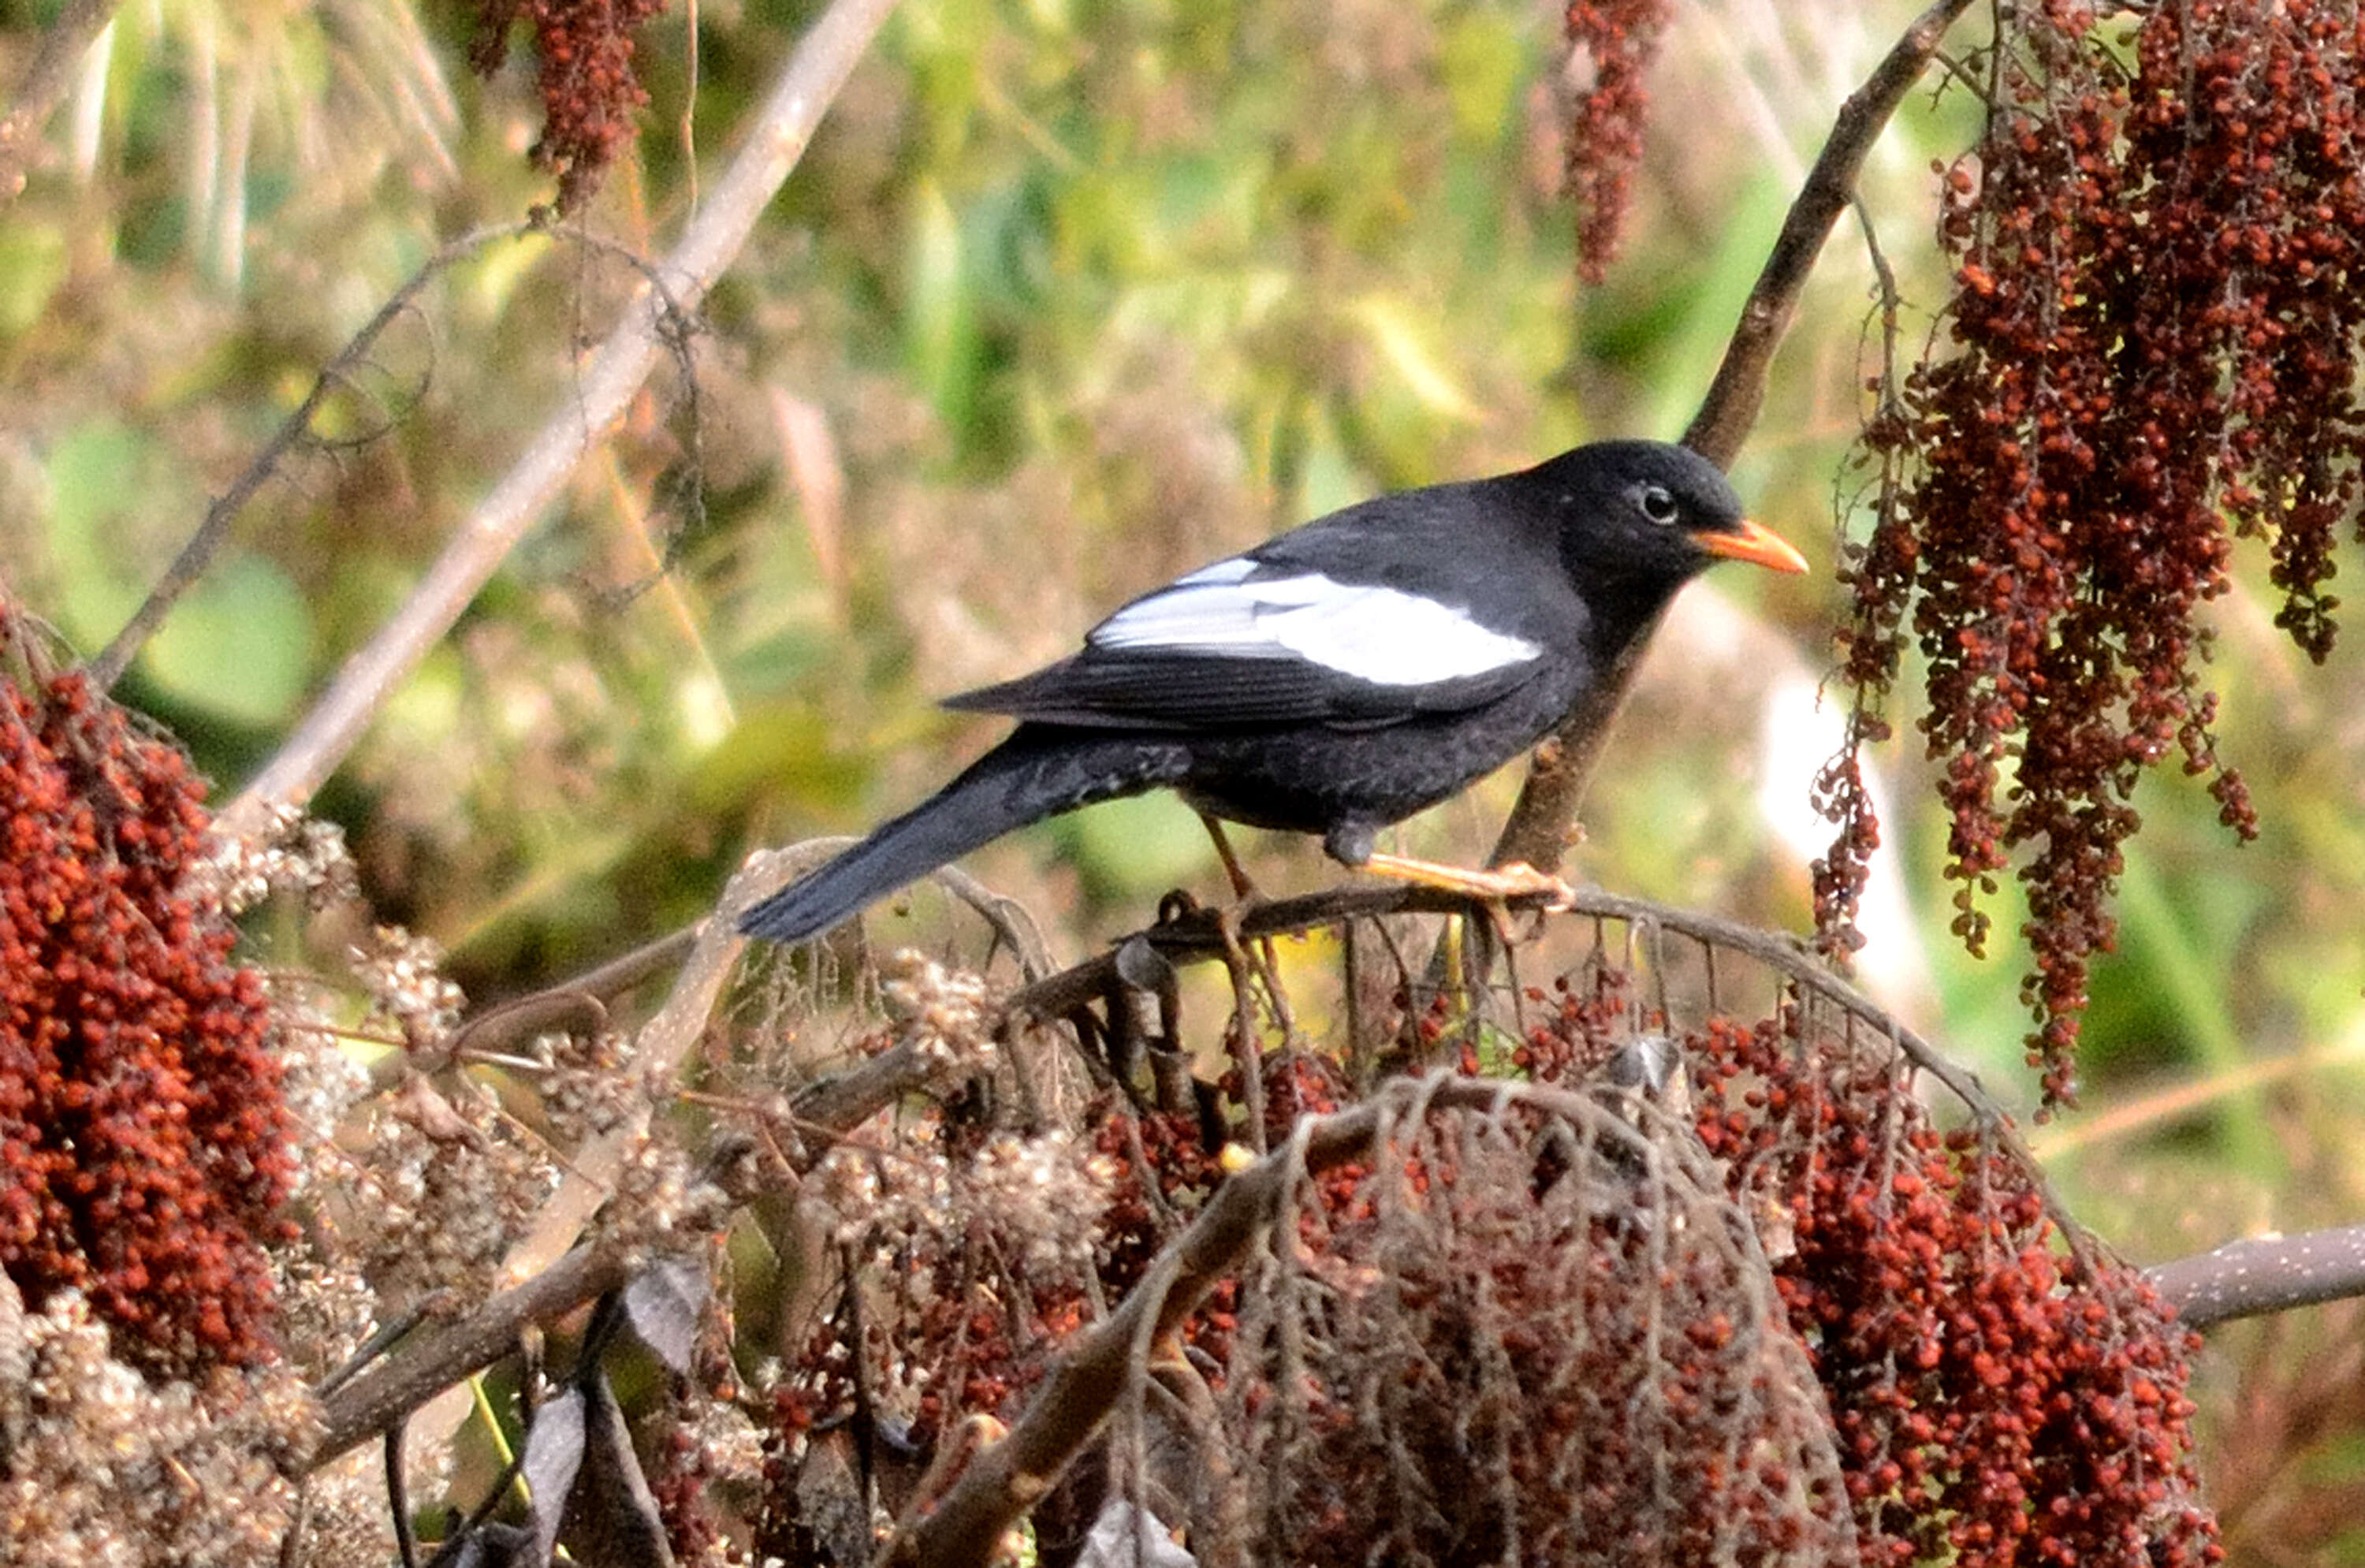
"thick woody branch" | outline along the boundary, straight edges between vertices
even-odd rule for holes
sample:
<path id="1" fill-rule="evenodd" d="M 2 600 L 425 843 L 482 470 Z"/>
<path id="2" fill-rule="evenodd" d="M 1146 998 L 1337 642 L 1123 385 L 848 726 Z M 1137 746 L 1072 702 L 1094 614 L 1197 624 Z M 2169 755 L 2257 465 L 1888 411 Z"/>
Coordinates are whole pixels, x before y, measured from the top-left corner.
<path id="1" fill-rule="evenodd" d="M 513 1351 L 524 1328 L 555 1320 L 629 1282 L 633 1260 L 624 1249 L 588 1247 L 577 1249 L 535 1278 L 492 1297 L 460 1320 L 432 1330 L 371 1371 L 344 1383 L 320 1403 L 319 1440 L 294 1471 L 304 1473 L 319 1468 L 390 1428 L 448 1387 Z"/>
<path id="2" fill-rule="evenodd" d="M 2235 1241 L 2203 1254 L 2148 1269 L 2150 1282 L 2188 1327 L 2205 1328 L 2225 1321 L 2365 1295 L 2365 1224 L 2324 1230 Z"/>

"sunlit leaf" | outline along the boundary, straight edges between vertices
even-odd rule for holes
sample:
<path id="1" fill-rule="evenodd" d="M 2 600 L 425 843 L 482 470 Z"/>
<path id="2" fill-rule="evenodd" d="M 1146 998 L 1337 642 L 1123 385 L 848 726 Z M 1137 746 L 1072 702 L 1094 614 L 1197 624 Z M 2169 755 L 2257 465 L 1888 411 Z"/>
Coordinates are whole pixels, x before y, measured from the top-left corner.
<path id="1" fill-rule="evenodd" d="M 67 272 L 69 257 L 63 235 L 44 226 L 0 226 L 0 336 L 16 337 L 39 322 Z"/>
<path id="2" fill-rule="evenodd" d="M 1434 326 L 1422 321 L 1402 298 L 1373 293 L 1356 300 L 1351 314 L 1365 330 L 1385 361 L 1430 413 L 1441 417 L 1475 422 L 1482 411 L 1440 357 Z"/>
<path id="3" fill-rule="evenodd" d="M 307 689 L 311 646 L 310 610 L 301 592 L 279 567 L 259 555 L 235 555 L 218 562 L 175 607 L 143 655 L 143 667 L 159 685 L 191 704 L 234 722 L 262 726 L 286 718 Z"/>
<path id="4" fill-rule="evenodd" d="M 1058 832 L 1092 887 L 1109 897 L 1151 896 L 1177 885 L 1204 886 L 1212 894 L 1223 886 L 1221 868 L 1206 834 L 1191 812 L 1164 796 L 1149 796 L 1107 802 L 1062 819 Z"/>
<path id="5" fill-rule="evenodd" d="M 1440 58 L 1445 87 L 1460 132 L 1474 140 L 1494 141 L 1511 122 L 1523 97 L 1524 84 L 1535 64 L 1533 33 L 1514 13 L 1474 7 L 1450 20 L 1442 33 Z"/>
<path id="6" fill-rule="evenodd" d="M 114 635 L 139 603 L 150 581 L 164 564 L 133 559 L 127 540 L 144 532 L 143 521 L 162 510 L 196 500 L 195 488 L 169 450 L 141 431 L 103 415 L 66 431 L 47 453 L 46 474 L 49 502 L 48 554 L 62 591 L 58 616 L 73 640 L 93 648 Z"/>
<path id="7" fill-rule="evenodd" d="M 959 222 L 939 185 L 924 179 L 913 203 L 908 238 L 903 339 L 906 363 L 945 426 L 958 437 L 967 432 L 977 390 L 979 345 L 974 311 L 963 263 L 963 240 Z"/>

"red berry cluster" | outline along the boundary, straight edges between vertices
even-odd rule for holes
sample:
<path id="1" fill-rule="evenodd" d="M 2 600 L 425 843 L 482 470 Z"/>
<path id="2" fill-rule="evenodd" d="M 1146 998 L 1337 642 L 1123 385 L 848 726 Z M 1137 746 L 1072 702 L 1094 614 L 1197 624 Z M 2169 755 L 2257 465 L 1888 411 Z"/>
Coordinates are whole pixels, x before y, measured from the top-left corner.
<path id="1" fill-rule="evenodd" d="M 1101 1223 L 1101 1273 L 1105 1286 L 1120 1294 L 1133 1287 L 1170 1236 L 1160 1214 L 1189 1217 L 1224 1179 L 1216 1154 L 1205 1148 L 1195 1117 L 1156 1112 L 1135 1114 L 1105 1100 L 1096 1105 L 1094 1148 L 1115 1164 L 1119 1172 Z M 1153 1201 L 1144 1177 L 1158 1189 Z M 1137 1139 L 1141 1152 L 1138 1161 L 1132 1151 Z"/>
<path id="2" fill-rule="evenodd" d="M 728 1562 L 729 1540 L 715 1518 L 713 1454 L 698 1438 L 689 1401 L 675 1390 L 647 1477 L 650 1492 L 664 1525 L 672 1562 L 678 1563 Z"/>
<path id="3" fill-rule="evenodd" d="M 1793 1329 L 1807 1345 L 1829 1404 L 1867 1563 L 2202 1565 L 2222 1560 L 2213 1521 L 2194 1500 L 2186 1363 L 2198 1338 L 2173 1328 L 2141 1274 L 2111 1262 L 2073 1263 L 2024 1172 L 1969 1130 L 1941 1136 L 1889 1060 L 1804 1048 L 1787 1028 L 1770 1022 L 1753 1029 L 1718 1024 L 1692 1038 L 1700 1137 L 1732 1170 L 1736 1197 L 1784 1238 L 1769 1249 Z"/>
<path id="4" fill-rule="evenodd" d="M 764 1449 L 762 1496 L 752 1522 L 751 1549 L 757 1562 L 819 1562 L 833 1561 L 823 1552 L 803 1492 L 803 1474 L 813 1434 L 826 1417 L 827 1408 L 810 1387 L 799 1383 L 785 1383 L 775 1392 Z"/>
<path id="5" fill-rule="evenodd" d="M 1988 124 L 1976 151 L 1947 173 L 1941 236 L 1956 264 L 1949 351 L 1918 366 L 1866 429 L 1866 444 L 1884 467 L 1882 514 L 1849 574 L 1857 599 L 1844 673 L 1874 710 L 1895 678 L 1909 632 L 1928 666 L 1927 749 L 1941 763 L 1959 935 L 1978 952 L 1990 924 L 1979 904 L 2021 849 L 2034 965 L 2023 989 L 2039 1024 L 2029 1043 L 2051 1100 L 2068 1100 L 2090 961 L 2114 935 L 2107 902 L 2138 819 L 2129 799 L 2142 772 L 2172 755 L 2208 781 L 2226 824 L 2246 838 L 2257 830 L 2242 780 L 2216 756 L 2202 605 L 2225 590 L 2233 536 L 2265 538 L 2286 629 L 2319 659 L 2332 641 L 2332 537 L 2358 508 L 2365 422 L 2356 392 L 2365 330 L 2365 28 L 2353 8 L 2310 0 L 2201 0 L 2144 7 L 2134 39 L 2108 37 L 2085 0 L 2048 0 L 2004 11 L 2006 32 L 1986 54 Z M 1819 877 L 1819 915 L 1830 946 L 1844 947 L 1873 832 L 1860 784 L 1840 768 L 1823 791 L 1842 835 Z"/>
<path id="6" fill-rule="evenodd" d="M 1291 1242 L 1218 1291 L 1187 1327 L 1253 1501 L 1218 1525 L 1252 1562 L 1564 1560 L 1612 1555 L 1680 1561 L 2202 1565 L 2221 1559 L 2211 1519 L 2193 1501 L 2185 1361 L 2193 1341 L 2169 1326 L 2137 1273 L 2069 1258 L 2026 1171 L 1972 1134 L 1939 1134 L 1892 1057 L 1806 1039 L 1787 1017 L 1753 1027 L 1715 1023 L 1687 1039 L 1698 1144 L 1664 1137 L 1650 1160 L 1623 1138 L 1447 1114 L 1431 1115 L 1373 1159 L 1332 1168 L 1300 1194 Z M 983 1215 L 906 1241 L 890 1283 L 867 1286 L 862 1349 L 873 1408 L 907 1409 L 923 1447 L 971 1412 L 1012 1417 L 1090 1311 L 1070 1273 L 1029 1279 Z M 1097 1229 L 1101 1292 L 1117 1301 L 1223 1178 L 1194 1115 L 1136 1114 L 1111 1093 L 1090 1109 L 1097 1149 L 1121 1171 Z M 1517 1055 L 1533 1075 L 1575 1082 L 1628 1042 L 1638 1021 L 1630 976 L 1597 964 L 1528 996 L 1543 1013 Z M 803 1530 L 791 1477 L 811 1429 L 862 1410 L 844 1316 L 813 1334 L 783 1385 L 767 1508 L 783 1542 Z M 1278 1123 L 1349 1099 L 1328 1062 L 1286 1049 L 1265 1058 L 1265 1098 Z"/>
<path id="7" fill-rule="evenodd" d="M 540 62 L 538 86 L 544 111 L 544 127 L 531 153 L 537 165 L 559 176 L 558 215 L 571 213 L 596 189 L 607 168 L 637 135 L 634 114 L 648 100 L 634 66 L 634 29 L 664 10 L 664 0 L 479 0 L 476 39 L 471 50 L 471 65 L 479 74 L 490 76 L 506 62 L 510 28 L 521 17 L 531 24 Z"/>
<path id="8" fill-rule="evenodd" d="M 256 973 L 229 962 L 235 935 L 223 918 L 178 892 L 183 871 L 203 854 L 202 789 L 177 751 L 145 735 L 75 674 L 22 685 L 0 668 L 0 1265 L 35 1307 L 58 1289 L 79 1289 L 116 1331 L 118 1355 L 161 1372 L 184 1374 L 210 1364 L 257 1362 L 270 1354 L 271 1273 L 263 1248 L 291 1181 L 290 1131 L 263 985 Z M 7 612 L 0 609 L 0 642 L 15 636 Z"/>
<path id="9" fill-rule="evenodd" d="M 1564 974 L 1556 978 L 1550 991 L 1530 987 L 1526 995 L 1531 1003 L 1552 1005 L 1552 1014 L 1529 1029 L 1527 1038 L 1513 1051 L 1513 1064 L 1534 1081 L 1549 1083 L 1577 1083 L 1595 1071 L 1620 1047 L 1631 1016 L 1630 976 L 1623 970 L 1601 965 L 1591 969 L 1586 979 Z"/>
<path id="10" fill-rule="evenodd" d="M 1578 85 L 1567 136 L 1566 183 L 1580 215 L 1577 240 L 1580 277 L 1597 285 L 1619 251 L 1633 172 L 1640 162 L 1649 106 L 1645 79 L 1666 29 L 1669 7 L 1665 0 L 1570 0 L 1565 14 L 1565 34 L 1577 61 L 1591 63 L 1592 81 Z"/>

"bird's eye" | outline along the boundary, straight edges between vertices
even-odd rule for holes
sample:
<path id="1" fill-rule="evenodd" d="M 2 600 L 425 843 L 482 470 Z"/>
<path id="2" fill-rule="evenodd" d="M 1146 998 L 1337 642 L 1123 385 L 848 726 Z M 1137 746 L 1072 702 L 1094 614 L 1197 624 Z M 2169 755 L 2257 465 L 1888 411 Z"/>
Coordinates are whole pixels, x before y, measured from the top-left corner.
<path id="1" fill-rule="evenodd" d="M 1676 522 L 1680 514 L 1679 506 L 1671 492 L 1664 487 L 1653 484 L 1640 487 L 1634 493 L 1635 503 L 1647 520 L 1657 525 L 1667 526 Z"/>

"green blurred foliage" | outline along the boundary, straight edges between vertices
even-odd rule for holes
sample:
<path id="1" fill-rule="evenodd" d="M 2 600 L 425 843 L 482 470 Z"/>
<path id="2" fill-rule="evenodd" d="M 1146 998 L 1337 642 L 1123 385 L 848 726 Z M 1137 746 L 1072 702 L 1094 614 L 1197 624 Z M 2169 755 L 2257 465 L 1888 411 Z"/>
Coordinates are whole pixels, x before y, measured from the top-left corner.
<path id="1" fill-rule="evenodd" d="M 1728 5 L 1677 13 L 1626 258 L 1598 292 L 1577 291 L 1558 172 L 1549 14 L 1498 0 L 908 0 L 707 308 L 695 398 L 667 375 L 422 670 L 392 698 L 322 803 L 348 824 L 381 908 L 446 943 L 478 996 L 527 989 L 701 913 L 749 846 L 861 827 L 917 800 L 997 733 L 932 700 L 1059 655 L 1100 613 L 1176 572 L 1373 491 L 1525 464 L 1583 438 L 1681 431 L 1829 117 L 1915 7 Z M 454 12 L 367 0 L 264 9 L 196 0 L 124 12 L 0 234 L 0 574 L 83 649 L 97 648 L 348 335 L 443 241 L 549 197 L 522 157 L 535 132 L 529 56 L 488 84 L 465 77 Z M 2353 637 L 2326 670 L 2303 666 L 2245 588 L 2225 605 L 2225 752 L 2250 773 L 2267 836 L 2236 850 L 2184 780 L 2152 780 L 2088 1036 L 2089 1104 L 2105 1111 L 2176 1084 L 2227 1090 L 2064 1153 L 2064 1173 L 2140 1256 L 2249 1225 L 2347 1218 L 2365 1198 L 2354 1140 L 2365 950 L 2365 689 Z M 131 684 L 232 787 L 403 595 L 559 399 L 634 274 L 558 234 L 498 242 L 434 281 L 238 523 L 233 548 L 143 656 Z M 1578 869 L 1610 887 L 1796 928 L 1805 917 L 1804 868 L 1759 818 L 1758 700 L 1782 667 L 1810 683 L 1828 667 L 1834 584 L 1729 571 L 1703 588 L 1734 647 L 1662 647 L 1596 789 Z M 661 252 L 816 6 L 757 1 L 669 17 L 643 40 L 653 97 L 636 162 L 613 172 L 588 222 L 627 248 Z M 1736 477 L 1755 510 L 1825 564 L 1867 362 L 1871 266 L 1849 222 L 1834 237 Z M 1027 900 L 1066 956 L 1147 920 L 1165 887 L 1223 888 L 1189 812 L 1161 798 L 1089 812 L 984 851 L 971 868 Z M 1911 924 L 1882 934 L 1928 966 L 1916 1021 L 2023 1104 L 2017 953 L 1971 962 L 1947 938 L 1943 834 L 1915 790 L 1929 765 L 1893 746 Z M 1962 147 L 1977 110 L 1959 91 L 1912 101 L 1867 170 L 1864 196 L 1911 312 L 1944 298 L 1928 246 L 1933 160 Z M 1418 852 L 1482 855 L 1517 784 L 1516 769 L 1403 833 Z M 1295 891 L 1334 878 L 1311 846 L 1236 834 L 1263 887 Z M 694 527 L 667 505 L 695 465 L 706 504 Z M 35 22 L 6 10 L 7 80 Z M 2317 1062 L 2238 1086 L 2259 1062 L 2313 1052 Z M 2260 1193 L 2226 1214 L 2211 1193 Z"/>

